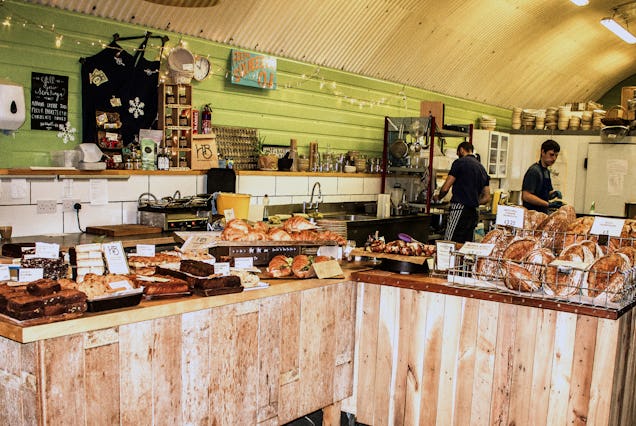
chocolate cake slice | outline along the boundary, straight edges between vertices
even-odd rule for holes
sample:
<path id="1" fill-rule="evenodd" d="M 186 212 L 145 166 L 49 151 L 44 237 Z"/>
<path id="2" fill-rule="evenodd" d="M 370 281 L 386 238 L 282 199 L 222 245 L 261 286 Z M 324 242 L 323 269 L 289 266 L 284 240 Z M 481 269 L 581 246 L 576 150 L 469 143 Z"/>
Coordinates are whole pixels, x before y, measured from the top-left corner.
<path id="1" fill-rule="evenodd" d="M 46 278 L 42 278 L 31 282 L 27 284 L 26 288 L 27 292 L 33 295 L 38 296 L 45 296 L 50 295 L 61 290 L 61 285 L 57 281 L 50 279 Z"/>

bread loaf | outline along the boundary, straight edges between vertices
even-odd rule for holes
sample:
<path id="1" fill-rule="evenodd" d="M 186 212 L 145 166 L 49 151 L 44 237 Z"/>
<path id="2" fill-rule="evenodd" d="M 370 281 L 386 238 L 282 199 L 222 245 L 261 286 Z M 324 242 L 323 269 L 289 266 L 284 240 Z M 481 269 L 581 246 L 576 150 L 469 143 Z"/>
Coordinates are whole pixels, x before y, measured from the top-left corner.
<path id="1" fill-rule="evenodd" d="M 474 267 L 474 274 L 477 279 L 486 280 L 493 280 L 502 278 L 502 273 L 500 265 L 500 259 L 505 249 L 513 239 L 513 235 L 501 229 L 494 229 L 486 234 L 482 241 L 485 244 L 495 244 L 491 253 L 488 257 L 481 257 L 476 260 Z"/>
<path id="2" fill-rule="evenodd" d="M 506 261 L 502 265 L 504 277 L 504 283 L 508 289 L 524 292 L 533 292 L 539 289 L 539 284 L 528 270 L 522 266 L 510 261 Z"/>
<path id="3" fill-rule="evenodd" d="M 611 301 L 615 301 L 619 300 L 623 297 L 621 293 L 625 283 L 627 271 L 629 270 L 629 259 L 624 255 L 620 253 L 612 253 L 598 259 L 591 265 L 587 274 L 587 292 L 590 297 L 596 297 L 606 291 Z"/>
<path id="4" fill-rule="evenodd" d="M 535 281 L 542 282 L 545 278 L 545 272 L 548 264 L 556 258 L 550 250 L 545 248 L 538 248 L 527 253 L 522 259 L 523 266 L 528 270 Z"/>
<path id="5" fill-rule="evenodd" d="M 583 283 L 584 271 L 577 268 L 554 266 L 548 266 L 545 272 L 545 281 L 543 287 L 546 294 L 560 296 L 571 296 L 579 293 Z M 569 253 L 558 257 L 554 260 L 561 260 L 571 262 L 583 262 L 582 257 L 575 253 Z"/>
<path id="6" fill-rule="evenodd" d="M 521 238 L 523 239 L 512 240 L 504 250 L 501 257 L 504 259 L 519 261 L 525 257 L 528 253 L 541 247 L 541 246 L 538 240 L 533 238 Z"/>

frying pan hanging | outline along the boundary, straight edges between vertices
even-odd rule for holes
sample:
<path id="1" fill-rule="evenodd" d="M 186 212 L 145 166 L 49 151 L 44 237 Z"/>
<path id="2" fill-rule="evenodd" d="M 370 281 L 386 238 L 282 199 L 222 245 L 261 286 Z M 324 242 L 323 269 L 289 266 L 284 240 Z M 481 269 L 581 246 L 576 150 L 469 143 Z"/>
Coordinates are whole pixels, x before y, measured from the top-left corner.
<path id="1" fill-rule="evenodd" d="M 389 147 L 389 151 L 393 157 L 400 159 L 406 157 L 408 153 L 408 146 L 405 141 L 403 137 L 404 124 L 400 123 L 398 138 L 392 142 L 391 146 Z"/>

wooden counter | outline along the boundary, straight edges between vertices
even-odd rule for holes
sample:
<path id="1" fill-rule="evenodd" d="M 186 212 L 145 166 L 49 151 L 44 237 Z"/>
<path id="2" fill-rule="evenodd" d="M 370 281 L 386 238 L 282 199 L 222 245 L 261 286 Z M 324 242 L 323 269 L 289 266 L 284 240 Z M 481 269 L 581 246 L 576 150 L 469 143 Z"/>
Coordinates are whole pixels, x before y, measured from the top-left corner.
<path id="1" fill-rule="evenodd" d="M 177 243 L 176 235 L 172 232 L 160 232 L 162 233 L 119 236 L 114 237 L 102 235 L 83 233 L 74 233 L 47 235 L 39 235 L 16 237 L 6 240 L 2 240 L 1 245 L 7 243 L 28 243 L 39 242 L 59 244 L 61 250 L 67 251 L 68 249 L 77 245 L 86 244 L 97 242 L 102 243 L 106 242 L 121 241 L 124 248 L 136 247 L 137 244 L 170 245 Z"/>
<path id="2" fill-rule="evenodd" d="M 407 276 L 380 271 L 355 273 L 358 282 L 358 315 L 356 335 L 356 371 L 354 396 L 343 402 L 343 410 L 355 413 L 357 422 L 372 425 L 432 425 L 436 424 L 473 425 L 563 425 L 567 424 L 636 425 L 636 316 L 631 308 L 612 319 L 605 316 L 525 304 L 514 298 L 494 299 L 486 292 L 450 289 L 439 279 L 422 276 Z"/>
<path id="3" fill-rule="evenodd" d="M 0 322 L 0 353 L 4 362 L 0 368 L 0 424 L 22 425 L 43 424 L 106 424 L 139 425 L 164 424 L 273 425 L 282 424 L 324 407 L 327 418 L 335 424 L 340 415 L 339 402 L 352 393 L 356 284 L 350 280 L 312 280 L 273 282 L 270 288 L 208 298 L 198 297 L 142 303 L 139 307 L 85 316 L 78 319 L 31 327 L 22 327 Z"/>

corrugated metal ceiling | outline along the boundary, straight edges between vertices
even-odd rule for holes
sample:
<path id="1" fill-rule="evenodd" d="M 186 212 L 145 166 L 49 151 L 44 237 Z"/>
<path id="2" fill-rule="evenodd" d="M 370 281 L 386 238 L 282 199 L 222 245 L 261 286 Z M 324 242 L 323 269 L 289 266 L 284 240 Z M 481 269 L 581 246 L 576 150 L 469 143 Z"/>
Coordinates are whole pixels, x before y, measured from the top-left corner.
<path id="1" fill-rule="evenodd" d="M 220 0 L 214 7 L 194 8 L 165 6 L 142 0 L 32 0 L 31 2 L 163 30 L 168 30 L 252 50 L 418 87 L 462 98 L 504 107 L 518 106 L 540 108 L 570 101 L 596 100 L 612 87 L 636 73 L 635 46 L 624 43 L 600 25 L 599 21 L 623 1 L 591 0 L 588 6 L 578 7 L 567 0 L 228 0 Z"/>

